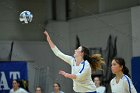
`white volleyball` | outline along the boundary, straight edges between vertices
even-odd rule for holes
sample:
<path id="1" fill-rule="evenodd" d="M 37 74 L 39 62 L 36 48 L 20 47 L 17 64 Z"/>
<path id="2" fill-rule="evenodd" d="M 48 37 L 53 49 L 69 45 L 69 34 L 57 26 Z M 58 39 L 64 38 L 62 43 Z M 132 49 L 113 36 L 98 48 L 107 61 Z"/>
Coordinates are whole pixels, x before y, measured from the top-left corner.
<path id="1" fill-rule="evenodd" d="M 32 22 L 33 16 L 33 14 L 29 11 L 24 11 L 20 13 L 19 19 L 20 21 L 25 23 L 28 24 L 30 22 Z"/>

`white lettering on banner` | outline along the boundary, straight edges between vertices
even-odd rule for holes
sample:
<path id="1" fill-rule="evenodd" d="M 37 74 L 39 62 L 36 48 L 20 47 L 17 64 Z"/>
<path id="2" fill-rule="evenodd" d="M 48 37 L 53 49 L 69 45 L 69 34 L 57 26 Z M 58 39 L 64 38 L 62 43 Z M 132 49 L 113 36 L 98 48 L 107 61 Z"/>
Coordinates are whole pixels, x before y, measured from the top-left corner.
<path id="1" fill-rule="evenodd" d="M 7 79 L 20 79 L 20 72 L 16 71 L 15 72 L 13 71 L 9 72 L 9 74 L 6 78 L 5 72 L 1 71 L 3 72 L 0 72 L 0 90 L 10 90 L 9 86 L 7 82 Z M 9 76 L 11 77 L 8 77 Z"/>
<path id="2" fill-rule="evenodd" d="M 10 78 L 15 79 L 19 79 L 20 77 L 20 72 L 10 72 Z"/>
<path id="3" fill-rule="evenodd" d="M 0 90 L 9 90 L 10 89 L 7 82 L 6 77 L 4 72 L 1 72 L 0 83 Z"/>

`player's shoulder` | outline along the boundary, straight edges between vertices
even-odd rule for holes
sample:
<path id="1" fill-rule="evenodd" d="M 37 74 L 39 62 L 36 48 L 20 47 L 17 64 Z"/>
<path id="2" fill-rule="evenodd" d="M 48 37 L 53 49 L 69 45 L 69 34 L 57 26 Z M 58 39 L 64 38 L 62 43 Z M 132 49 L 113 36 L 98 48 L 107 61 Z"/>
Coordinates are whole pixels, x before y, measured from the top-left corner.
<path id="1" fill-rule="evenodd" d="M 126 75 L 125 75 L 121 78 L 125 81 L 131 80 L 130 77 L 129 77 Z"/>
<path id="2" fill-rule="evenodd" d="M 112 78 L 110 82 L 111 84 L 115 82 L 115 78 L 117 78 L 115 77 L 113 78 Z"/>
<path id="3" fill-rule="evenodd" d="M 65 93 L 62 91 L 60 91 L 60 93 Z"/>
<path id="4" fill-rule="evenodd" d="M 21 88 L 19 88 L 19 91 L 26 93 L 28 93 L 25 89 Z"/>
<path id="5" fill-rule="evenodd" d="M 90 65 L 88 61 L 86 60 L 82 62 L 84 63 L 82 64 L 89 65 Z"/>
<path id="6" fill-rule="evenodd" d="M 82 64 L 87 68 L 91 67 L 90 66 L 90 63 L 86 60 L 81 63 Z"/>
<path id="7" fill-rule="evenodd" d="M 11 90 L 10 88 L 10 93 L 13 92 L 13 87 Z"/>
<path id="8" fill-rule="evenodd" d="M 105 89 L 105 87 L 103 86 L 101 86 L 97 88 L 101 89 Z"/>
<path id="9" fill-rule="evenodd" d="M 130 78 L 131 77 L 129 77 L 126 75 L 125 74 L 122 78 L 122 81 L 127 84 L 132 82 Z"/>
<path id="10" fill-rule="evenodd" d="M 99 86 L 104 89 L 106 87 L 104 86 Z"/>

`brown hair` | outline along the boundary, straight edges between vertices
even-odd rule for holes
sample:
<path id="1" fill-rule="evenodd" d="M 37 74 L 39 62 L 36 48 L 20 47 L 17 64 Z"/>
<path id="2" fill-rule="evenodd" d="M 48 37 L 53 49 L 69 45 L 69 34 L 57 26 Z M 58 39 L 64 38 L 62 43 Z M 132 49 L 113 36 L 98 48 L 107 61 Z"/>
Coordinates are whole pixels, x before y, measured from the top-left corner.
<path id="1" fill-rule="evenodd" d="M 90 57 L 89 50 L 89 49 L 83 46 L 82 47 L 82 52 L 84 52 L 84 54 L 83 59 L 88 61 L 90 64 L 92 70 L 94 73 L 97 69 L 102 70 L 101 67 L 101 65 L 105 63 L 104 60 L 101 56 L 101 54 L 95 54 L 91 56 Z"/>
<path id="2" fill-rule="evenodd" d="M 125 60 L 123 58 L 119 57 L 116 57 L 112 59 L 115 60 L 117 64 L 118 64 L 123 67 L 122 70 L 122 72 L 126 75 L 130 77 L 129 71 L 125 64 Z"/>
<path id="3" fill-rule="evenodd" d="M 106 63 L 105 62 L 104 60 L 101 56 L 101 54 L 93 54 L 91 57 L 91 61 L 89 62 L 93 71 L 96 71 L 97 69 L 102 70 L 102 66 L 101 68 L 102 64 Z"/>
<path id="4" fill-rule="evenodd" d="M 61 89 L 61 85 L 57 82 L 53 83 L 56 84 L 57 84 L 59 88 L 60 91 Z"/>

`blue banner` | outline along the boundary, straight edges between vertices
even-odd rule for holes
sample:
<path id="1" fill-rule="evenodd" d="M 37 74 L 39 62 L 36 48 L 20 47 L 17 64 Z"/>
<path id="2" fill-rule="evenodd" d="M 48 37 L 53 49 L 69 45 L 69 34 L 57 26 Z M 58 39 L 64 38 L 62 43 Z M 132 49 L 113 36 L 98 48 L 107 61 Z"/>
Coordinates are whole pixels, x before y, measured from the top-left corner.
<path id="1" fill-rule="evenodd" d="M 132 60 L 132 64 L 131 62 L 132 66 L 131 70 L 132 68 L 132 80 L 135 87 L 137 91 L 137 93 L 140 93 L 140 73 L 139 75 L 140 69 L 140 56 L 136 56 L 138 57 L 133 57 Z"/>
<path id="2" fill-rule="evenodd" d="M 8 62 L 0 62 L 0 93 L 9 93 L 9 91 L 12 87 L 12 83 L 13 79 L 24 80 L 28 80 L 27 66 L 27 62 L 19 61 L 21 62 L 17 61 L 12 62 L 14 61 L 10 62 L 12 61 Z"/>

